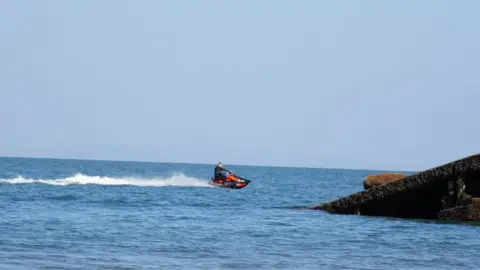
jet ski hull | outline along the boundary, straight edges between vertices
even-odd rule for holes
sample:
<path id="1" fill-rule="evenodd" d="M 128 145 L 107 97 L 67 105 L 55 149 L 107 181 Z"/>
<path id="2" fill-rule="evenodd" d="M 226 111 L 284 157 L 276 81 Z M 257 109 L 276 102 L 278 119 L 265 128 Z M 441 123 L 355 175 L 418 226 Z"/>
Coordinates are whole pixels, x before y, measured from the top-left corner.
<path id="1" fill-rule="evenodd" d="M 223 182 L 220 180 L 215 180 L 211 179 L 213 180 L 209 183 L 209 185 L 222 188 L 239 189 L 241 189 L 247 186 L 251 181 L 249 180 L 241 180 L 237 182 L 238 181 L 227 181 Z"/>

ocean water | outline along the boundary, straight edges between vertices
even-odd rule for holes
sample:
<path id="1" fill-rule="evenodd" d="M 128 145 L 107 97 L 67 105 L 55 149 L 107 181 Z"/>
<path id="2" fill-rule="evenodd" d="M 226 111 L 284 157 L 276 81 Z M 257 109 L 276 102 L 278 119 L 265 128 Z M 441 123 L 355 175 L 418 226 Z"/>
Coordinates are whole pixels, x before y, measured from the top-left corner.
<path id="1" fill-rule="evenodd" d="M 233 269 L 476 269 L 480 263 L 480 225 L 472 224 L 357 216 L 335 215 L 307 209 L 307 207 L 347 195 L 362 189 L 362 179 L 366 174 L 378 172 L 353 170 L 233 166 L 225 165 L 239 175 L 252 180 L 252 184 L 241 190 L 214 188 L 207 185 L 214 166 L 204 165 L 40 159 L 0 158 L 0 269 Z"/>

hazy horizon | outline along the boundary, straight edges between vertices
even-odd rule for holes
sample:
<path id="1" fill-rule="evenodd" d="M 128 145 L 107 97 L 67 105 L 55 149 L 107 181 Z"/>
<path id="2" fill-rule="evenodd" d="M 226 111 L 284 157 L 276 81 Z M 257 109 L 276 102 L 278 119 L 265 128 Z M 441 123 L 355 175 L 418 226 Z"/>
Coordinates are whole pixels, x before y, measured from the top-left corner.
<path id="1" fill-rule="evenodd" d="M 414 173 L 440 166 L 465 157 L 461 157 L 456 159 L 437 164 L 429 168 L 425 168 L 418 170 L 409 170 L 390 168 L 370 168 L 352 167 L 354 168 L 346 167 L 332 167 L 310 166 L 293 166 L 278 164 L 251 164 L 227 163 L 223 162 L 224 166 L 228 168 L 230 166 L 258 167 L 286 168 L 311 169 L 322 169 L 341 170 L 364 171 L 374 171 L 397 172 L 401 172 Z M 118 159 L 100 159 L 84 157 L 73 158 L 63 157 L 31 156 L 0 156 L 0 158 L 13 159 L 42 159 L 65 160 L 84 161 L 115 162 L 138 163 L 184 164 L 195 165 L 210 165 L 214 166 L 218 163 L 192 162 L 176 162 L 157 160 L 140 160 Z"/>

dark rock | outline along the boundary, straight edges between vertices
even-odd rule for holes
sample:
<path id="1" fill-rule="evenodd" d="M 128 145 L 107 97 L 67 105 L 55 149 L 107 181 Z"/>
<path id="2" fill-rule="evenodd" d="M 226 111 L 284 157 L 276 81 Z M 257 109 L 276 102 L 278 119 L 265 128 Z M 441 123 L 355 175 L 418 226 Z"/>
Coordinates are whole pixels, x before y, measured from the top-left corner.
<path id="1" fill-rule="evenodd" d="M 475 198 L 480 197 L 480 155 L 477 154 L 424 171 L 407 176 L 403 178 L 362 191 L 340 199 L 314 206 L 310 209 L 327 211 L 332 213 L 413 218 L 424 218 L 458 220 L 480 220 L 480 206 Z"/>
<path id="2" fill-rule="evenodd" d="M 469 221 L 480 220 L 480 202 L 476 202 L 468 204 L 467 204 L 442 210 L 438 214 L 438 218 L 443 220 L 464 221 Z"/>

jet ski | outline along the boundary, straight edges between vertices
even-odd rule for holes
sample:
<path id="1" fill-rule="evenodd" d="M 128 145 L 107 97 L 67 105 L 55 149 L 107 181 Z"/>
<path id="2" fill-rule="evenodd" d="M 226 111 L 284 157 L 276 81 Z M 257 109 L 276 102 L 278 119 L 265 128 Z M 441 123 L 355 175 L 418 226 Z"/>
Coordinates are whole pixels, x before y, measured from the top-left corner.
<path id="1" fill-rule="evenodd" d="M 227 176 L 226 180 L 217 179 L 211 178 L 211 183 L 210 181 L 209 185 L 222 188 L 241 189 L 247 186 L 251 181 L 252 180 L 245 179 L 232 174 L 228 176 Z"/>

